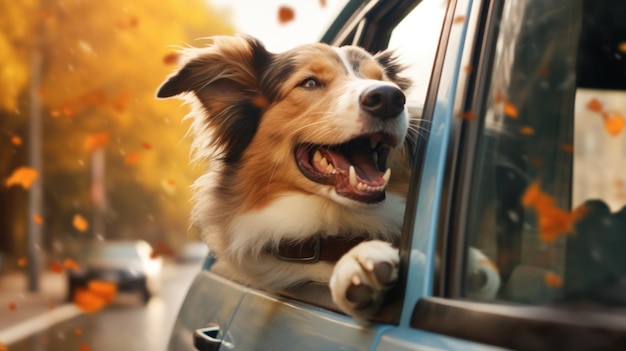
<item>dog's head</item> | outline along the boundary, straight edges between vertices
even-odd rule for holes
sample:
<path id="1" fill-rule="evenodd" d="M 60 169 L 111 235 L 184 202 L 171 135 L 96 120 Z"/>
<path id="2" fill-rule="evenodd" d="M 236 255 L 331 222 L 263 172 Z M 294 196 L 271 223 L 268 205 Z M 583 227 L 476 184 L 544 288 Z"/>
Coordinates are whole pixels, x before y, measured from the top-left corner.
<path id="1" fill-rule="evenodd" d="M 215 37 L 213 45 L 206 48 L 185 50 L 183 67 L 168 78 L 158 91 L 158 97 L 164 98 L 184 94 L 196 104 L 192 113 L 196 148 L 207 156 L 206 150 L 213 150 L 211 155 L 223 161 L 223 168 L 232 182 L 230 187 L 238 187 L 250 195 L 249 206 L 255 207 L 289 190 L 324 196 L 347 206 L 354 207 L 381 203 L 392 176 L 390 166 L 395 150 L 403 145 L 409 124 L 403 91 L 411 84 L 399 75 L 401 68 L 389 52 L 372 55 L 360 48 L 349 46 L 339 48 L 321 44 L 304 45 L 280 54 L 269 53 L 260 42 L 251 37 Z"/>

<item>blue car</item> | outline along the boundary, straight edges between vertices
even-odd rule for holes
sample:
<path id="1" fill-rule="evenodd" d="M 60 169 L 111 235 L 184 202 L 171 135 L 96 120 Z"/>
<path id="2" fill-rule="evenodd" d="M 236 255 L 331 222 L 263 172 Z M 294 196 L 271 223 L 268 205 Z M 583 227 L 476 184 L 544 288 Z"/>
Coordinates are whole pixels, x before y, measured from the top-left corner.
<path id="1" fill-rule="evenodd" d="M 479 350 L 502 349 L 529 350 L 626 350 L 626 37 L 626 2 L 622 0 L 473 0 L 425 1 L 397 0 L 350 0 L 321 40 L 334 45 L 356 44 L 374 53 L 389 48 L 396 50 L 415 85 L 406 99 L 411 112 L 422 116 L 400 245 L 401 275 L 386 305 L 369 325 L 363 326 L 334 307 L 327 287 L 313 283 L 277 294 L 246 287 L 212 272 L 210 258 L 191 286 L 175 323 L 168 351 L 249 350 Z M 481 250 L 500 277 L 497 295 L 488 298 L 478 293 L 486 277 L 472 274 L 466 257 L 471 249 Z"/>

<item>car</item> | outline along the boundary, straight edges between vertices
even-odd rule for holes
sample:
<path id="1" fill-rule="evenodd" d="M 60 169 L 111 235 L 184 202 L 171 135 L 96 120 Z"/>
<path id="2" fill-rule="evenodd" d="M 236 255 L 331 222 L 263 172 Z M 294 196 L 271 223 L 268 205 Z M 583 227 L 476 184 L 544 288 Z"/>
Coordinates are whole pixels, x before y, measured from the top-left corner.
<path id="1" fill-rule="evenodd" d="M 214 258 L 210 257 L 190 287 L 173 328 L 168 347 L 170 351 L 213 350 L 425 350 L 626 350 L 626 206 L 626 20 L 626 2 L 619 0 L 500 0 L 391 1 L 349 0 L 321 40 L 335 45 L 356 44 L 374 53 L 389 48 L 397 50 L 416 86 L 407 99 L 410 110 L 421 115 L 420 134 L 414 153 L 415 162 L 399 247 L 401 259 L 399 280 L 387 304 L 370 324 L 363 325 L 339 312 L 330 299 L 327 286 L 312 283 L 277 294 L 242 285 L 212 272 Z M 478 297 L 481 277 L 470 277 L 467 256 L 471 247 L 481 250 L 494 264 L 502 283 L 495 298 Z"/>
<path id="2" fill-rule="evenodd" d="M 79 268 L 68 270 L 68 300 L 72 300 L 74 292 L 78 288 L 85 287 L 92 280 L 100 280 L 115 283 L 119 292 L 138 292 L 143 302 L 147 303 L 160 289 L 160 276 L 163 263 L 161 257 L 154 257 L 151 245 L 141 239 L 133 241 L 107 241 L 94 244 L 88 247 L 79 257 L 78 262 Z"/>

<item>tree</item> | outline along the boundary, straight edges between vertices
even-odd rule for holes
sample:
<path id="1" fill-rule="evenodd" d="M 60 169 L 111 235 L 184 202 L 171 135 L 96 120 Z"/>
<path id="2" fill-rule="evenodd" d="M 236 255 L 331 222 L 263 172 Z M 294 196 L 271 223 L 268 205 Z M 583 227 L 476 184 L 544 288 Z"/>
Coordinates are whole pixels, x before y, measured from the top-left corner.
<path id="1" fill-rule="evenodd" d="M 0 0 L 0 61 L 4 63 L 0 73 L 0 115 L 3 135 L 0 144 L 0 177 L 6 177 L 12 169 L 27 162 L 24 158 L 24 144 L 15 142 L 14 136 L 26 139 L 29 79 L 29 57 L 34 52 L 39 53 L 42 59 L 41 86 L 37 87 L 44 111 L 44 169 L 40 171 L 44 180 L 45 209 L 42 215 L 46 228 L 48 245 L 57 240 L 80 238 L 86 236 L 72 226 L 72 218 L 78 213 L 88 218 L 93 209 L 91 190 L 91 155 L 95 148 L 104 147 L 106 158 L 106 186 L 108 199 L 107 226 L 108 237 L 147 237 L 153 241 L 167 238 L 171 242 L 185 238 L 190 195 L 188 186 L 201 170 L 188 167 L 189 141 L 184 138 L 187 126 L 180 120 L 185 111 L 178 102 L 155 100 L 154 94 L 159 85 L 174 68 L 176 46 L 185 46 L 196 38 L 232 33 L 232 28 L 221 14 L 215 12 L 202 0 L 125 1 L 113 0 L 104 2 L 90 1 L 53 2 L 38 0 L 12 1 Z M 0 204 L 13 206 L 22 195 L 19 190 L 3 188 L 0 192 Z M 9 219 L 5 213 L 1 219 L 4 231 L 18 232 L 14 223 L 19 211 L 14 207 Z M 94 137 L 100 137 L 100 143 L 93 144 Z"/>

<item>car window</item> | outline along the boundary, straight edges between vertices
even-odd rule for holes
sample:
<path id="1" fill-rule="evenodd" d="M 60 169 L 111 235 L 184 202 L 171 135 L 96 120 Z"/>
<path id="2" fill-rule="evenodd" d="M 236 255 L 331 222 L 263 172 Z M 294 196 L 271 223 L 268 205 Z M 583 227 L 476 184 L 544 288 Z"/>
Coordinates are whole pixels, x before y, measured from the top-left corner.
<path id="1" fill-rule="evenodd" d="M 485 112 L 479 120 L 479 139 L 472 168 L 465 242 L 467 260 L 462 296 L 487 301 L 495 300 L 534 304 L 600 304 L 614 306 L 626 306 L 626 256 L 622 253 L 626 244 L 626 56 L 626 5 L 621 1 L 532 1 L 507 1 L 504 6 Z M 484 290 L 489 281 L 497 285 L 491 294 Z M 489 273 L 498 274 L 490 280 Z"/>

